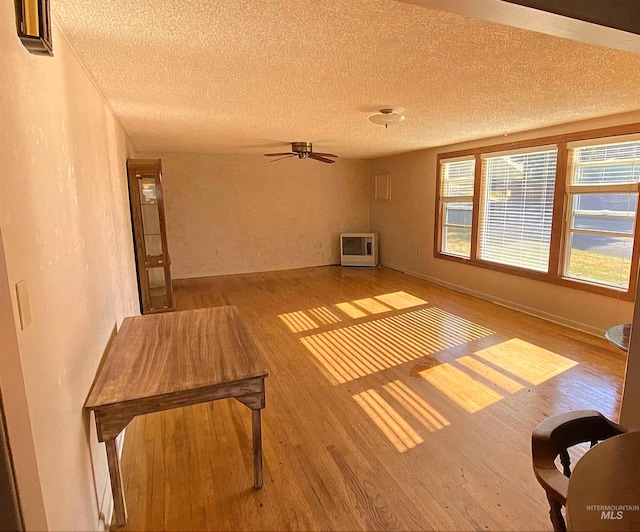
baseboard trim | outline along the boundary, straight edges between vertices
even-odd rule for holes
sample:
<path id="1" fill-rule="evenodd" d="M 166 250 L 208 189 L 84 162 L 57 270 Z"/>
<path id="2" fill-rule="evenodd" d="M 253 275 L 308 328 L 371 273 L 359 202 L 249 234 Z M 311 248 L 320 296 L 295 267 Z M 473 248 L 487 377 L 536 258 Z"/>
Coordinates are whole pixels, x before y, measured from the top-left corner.
<path id="1" fill-rule="evenodd" d="M 254 270 L 246 270 L 221 273 L 213 273 L 199 272 L 184 274 L 180 274 L 179 277 L 173 275 L 172 280 L 174 281 L 195 280 L 199 279 L 219 277 L 241 275 L 248 275 L 262 273 L 272 273 L 285 271 L 298 270 L 328 266 L 339 266 L 340 262 L 321 262 L 323 263 L 300 266 L 290 266 L 268 269 L 264 270 L 260 269 Z"/>
<path id="2" fill-rule="evenodd" d="M 511 301 L 496 297 L 488 293 L 482 292 L 426 275 L 422 273 L 406 269 L 400 266 L 385 262 L 381 262 L 383 266 L 455 291 L 476 297 L 510 309 L 517 311 L 586 333 L 602 338 L 605 331 L 595 327 L 557 315 Z"/>

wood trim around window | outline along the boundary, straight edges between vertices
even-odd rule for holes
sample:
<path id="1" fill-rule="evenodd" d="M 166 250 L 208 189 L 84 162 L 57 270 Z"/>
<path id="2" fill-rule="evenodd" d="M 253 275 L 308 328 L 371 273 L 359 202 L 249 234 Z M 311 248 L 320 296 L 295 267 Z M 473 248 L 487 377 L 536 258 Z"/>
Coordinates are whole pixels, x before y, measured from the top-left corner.
<path id="1" fill-rule="evenodd" d="M 470 258 L 473 260 L 477 260 L 478 256 L 478 245 L 480 229 L 480 205 L 481 199 L 484 194 L 483 182 L 484 184 L 483 174 L 484 162 L 481 157 L 475 157 L 474 178 L 474 194 L 472 202 L 472 224 L 471 231 Z"/>
<path id="2" fill-rule="evenodd" d="M 473 155 L 480 155 L 494 152 L 507 151 L 527 148 L 537 146 L 556 145 L 564 142 L 568 143 L 580 141 L 636 134 L 640 133 L 640 122 L 624 125 L 556 135 L 511 142 L 484 146 L 470 149 L 438 153 L 438 160 Z"/>
<path id="3" fill-rule="evenodd" d="M 640 251 L 640 193 L 636 209 L 636 215 L 634 231 L 634 240 L 632 252 L 632 259 L 630 273 L 629 294 L 633 294 L 633 298 L 629 298 L 634 301 L 637 288 Z"/>
<path id="4" fill-rule="evenodd" d="M 441 259 L 518 276 L 628 301 L 634 301 L 637 288 L 638 265 L 640 253 L 640 200 L 636 214 L 634 239 L 628 291 L 579 280 L 563 277 L 565 257 L 565 244 L 567 201 L 567 186 L 572 164 L 572 150 L 567 147 L 567 143 L 587 140 L 594 140 L 640 133 L 640 123 L 631 124 L 544 137 L 442 153 L 437 154 L 435 213 L 434 258 Z M 547 273 L 524 269 L 485 261 L 478 258 L 478 243 L 481 199 L 484 182 L 482 156 L 496 152 L 509 151 L 533 147 L 542 148 L 549 145 L 556 145 L 558 149 L 550 250 L 549 267 Z M 442 203 L 441 198 L 442 176 L 442 161 L 471 155 L 476 158 L 472 220 L 471 254 L 469 259 L 442 253 Z"/>
<path id="5" fill-rule="evenodd" d="M 435 224 L 435 231 L 433 247 L 433 251 L 434 257 L 440 255 L 442 240 L 442 204 L 441 200 L 442 194 L 442 164 L 440 163 L 441 159 L 439 154 L 437 158 L 436 181 L 436 189 L 435 218 L 434 222 Z"/>
<path id="6" fill-rule="evenodd" d="M 570 156 L 566 143 L 562 142 L 557 145 L 558 150 L 557 155 L 552 219 L 550 249 L 548 271 L 557 277 L 562 277 L 566 255 L 565 250 L 565 231 L 564 231 L 566 216 L 566 186 L 571 164 L 569 160 Z"/>

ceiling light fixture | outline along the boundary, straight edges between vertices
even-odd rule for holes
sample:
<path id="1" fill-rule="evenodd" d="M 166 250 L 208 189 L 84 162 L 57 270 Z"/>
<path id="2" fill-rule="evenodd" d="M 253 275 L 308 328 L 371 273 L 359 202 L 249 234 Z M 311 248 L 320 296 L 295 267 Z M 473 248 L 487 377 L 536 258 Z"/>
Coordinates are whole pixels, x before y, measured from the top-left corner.
<path id="1" fill-rule="evenodd" d="M 384 125 L 386 129 L 390 125 L 397 124 L 405 120 L 406 117 L 402 114 L 405 108 L 388 106 L 389 107 L 380 108 L 378 112 L 370 116 L 369 115 L 369 120 L 376 125 Z"/>

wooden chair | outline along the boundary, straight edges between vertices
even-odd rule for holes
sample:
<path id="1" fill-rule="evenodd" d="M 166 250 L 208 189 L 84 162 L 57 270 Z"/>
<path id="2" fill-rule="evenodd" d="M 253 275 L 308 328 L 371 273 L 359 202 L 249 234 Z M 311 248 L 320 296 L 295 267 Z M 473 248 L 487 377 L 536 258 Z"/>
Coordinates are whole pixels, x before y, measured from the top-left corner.
<path id="1" fill-rule="evenodd" d="M 559 414 L 548 418 L 541 422 L 534 430 L 532 434 L 532 457 L 534 473 L 538 481 L 546 492 L 550 507 L 550 517 L 555 532 L 566 532 L 566 527 L 561 508 L 566 505 L 566 498 L 571 470 L 568 449 L 573 446 L 581 443 L 590 442 L 592 447 L 598 442 L 628 431 L 627 429 L 608 420 L 600 412 L 589 410 L 582 410 Z M 559 455 L 563 473 L 556 467 L 555 460 Z"/>

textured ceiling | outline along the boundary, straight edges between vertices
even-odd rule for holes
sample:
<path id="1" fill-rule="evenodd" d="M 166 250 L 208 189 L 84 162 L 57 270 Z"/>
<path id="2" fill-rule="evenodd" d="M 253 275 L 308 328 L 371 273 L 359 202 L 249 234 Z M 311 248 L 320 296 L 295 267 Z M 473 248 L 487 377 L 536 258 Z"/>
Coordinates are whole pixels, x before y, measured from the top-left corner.
<path id="1" fill-rule="evenodd" d="M 640 55 L 604 48 L 389 0 L 52 0 L 54 16 L 139 150 L 244 154 L 278 151 L 292 141 L 313 141 L 315 150 L 333 152 L 340 156 L 369 158 L 640 109 Z M 385 129 L 368 121 L 371 109 L 388 103 L 406 108 L 406 122 Z"/>

